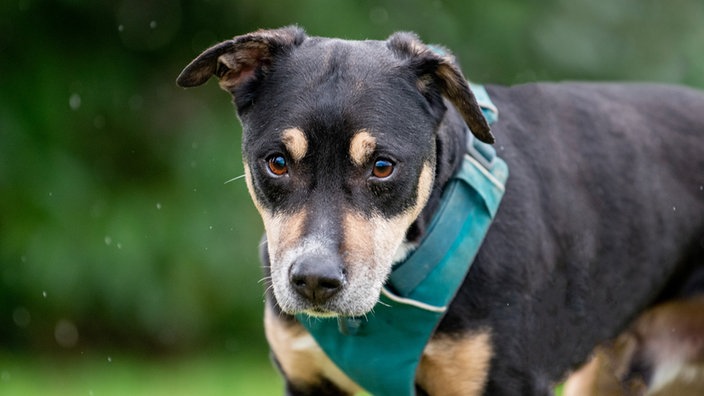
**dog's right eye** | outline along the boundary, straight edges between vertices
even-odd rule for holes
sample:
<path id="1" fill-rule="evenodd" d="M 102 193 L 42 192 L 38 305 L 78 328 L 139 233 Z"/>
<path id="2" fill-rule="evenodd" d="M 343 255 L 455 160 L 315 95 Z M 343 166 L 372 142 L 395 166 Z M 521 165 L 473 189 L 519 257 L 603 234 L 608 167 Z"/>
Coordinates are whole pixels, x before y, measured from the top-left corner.
<path id="1" fill-rule="evenodd" d="M 281 155 L 271 155 L 267 160 L 268 169 L 271 174 L 275 176 L 281 176 L 285 175 L 288 171 L 287 163 L 285 158 Z"/>
<path id="2" fill-rule="evenodd" d="M 375 161 L 372 171 L 373 176 L 379 179 L 385 179 L 389 177 L 393 173 L 394 169 L 394 164 L 389 160 L 380 158 Z"/>

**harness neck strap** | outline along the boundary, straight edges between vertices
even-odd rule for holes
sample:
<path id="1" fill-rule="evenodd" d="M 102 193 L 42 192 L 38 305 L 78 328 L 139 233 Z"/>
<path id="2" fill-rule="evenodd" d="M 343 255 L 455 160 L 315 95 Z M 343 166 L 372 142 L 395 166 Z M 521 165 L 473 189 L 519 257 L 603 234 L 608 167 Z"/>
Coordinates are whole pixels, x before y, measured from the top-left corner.
<path id="1" fill-rule="evenodd" d="M 318 344 L 344 373 L 367 391 L 375 395 L 414 395 L 416 370 L 425 347 L 465 277 L 480 247 L 500 203 L 509 169 L 491 147 L 476 140 L 468 132 L 468 148 L 460 168 L 445 187 L 440 207 L 419 246 L 406 260 L 395 267 L 373 311 L 363 317 L 345 318 L 315 318 L 302 314 L 296 315 L 297 319 L 312 335 Z M 496 115 L 493 105 L 484 114 Z M 477 97 L 477 87 L 473 86 Z"/>

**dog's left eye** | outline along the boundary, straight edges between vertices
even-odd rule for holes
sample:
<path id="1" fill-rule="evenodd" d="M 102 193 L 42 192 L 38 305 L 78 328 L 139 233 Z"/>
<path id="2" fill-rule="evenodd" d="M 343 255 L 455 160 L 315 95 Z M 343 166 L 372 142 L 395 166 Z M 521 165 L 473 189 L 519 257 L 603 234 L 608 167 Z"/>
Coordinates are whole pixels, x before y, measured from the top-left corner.
<path id="1" fill-rule="evenodd" d="M 372 175 L 377 178 L 382 179 L 388 178 L 393 172 L 394 168 L 394 164 L 389 160 L 380 158 L 375 161 L 372 171 Z"/>
<path id="2" fill-rule="evenodd" d="M 282 176 L 288 172 L 288 169 L 286 159 L 281 155 L 271 155 L 267 160 L 268 171 L 275 176 Z"/>

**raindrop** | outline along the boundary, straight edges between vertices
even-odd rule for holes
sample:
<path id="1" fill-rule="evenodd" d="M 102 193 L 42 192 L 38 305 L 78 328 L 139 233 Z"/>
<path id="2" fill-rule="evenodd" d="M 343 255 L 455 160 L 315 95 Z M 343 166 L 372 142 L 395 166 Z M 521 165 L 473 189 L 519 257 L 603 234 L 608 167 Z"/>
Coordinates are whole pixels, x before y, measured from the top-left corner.
<path id="1" fill-rule="evenodd" d="M 42 294 L 43 298 L 47 298 L 47 293 L 46 291 L 42 291 Z"/>
<path id="2" fill-rule="evenodd" d="M 94 117 L 93 124 L 96 129 L 102 129 L 105 125 L 105 117 L 101 115 L 98 115 Z"/>
<path id="3" fill-rule="evenodd" d="M 155 29 L 157 26 L 157 22 L 153 20 L 152 20 L 149 25 L 151 29 Z"/>
<path id="4" fill-rule="evenodd" d="M 371 22 L 376 24 L 381 25 L 387 22 L 388 22 L 388 11 L 385 9 L 381 7 L 376 7 L 371 10 L 369 14 L 369 19 L 370 17 Z"/>
<path id="5" fill-rule="evenodd" d="M 157 202 L 156 205 L 157 210 L 161 210 L 162 206 L 161 207 L 161 203 Z"/>
<path id="6" fill-rule="evenodd" d="M 13 312 L 13 320 L 16 326 L 23 328 L 27 327 L 31 321 L 31 316 L 29 312 L 26 308 L 22 307 L 17 307 Z"/>
<path id="7" fill-rule="evenodd" d="M 79 94 L 75 93 L 74 93 L 70 96 L 69 101 L 69 105 L 71 109 L 75 111 L 79 109 L 81 105 L 81 98 Z"/>
<path id="8" fill-rule="evenodd" d="M 119 26 L 118 24 L 118 30 L 119 32 L 123 32 L 124 30 L 124 25 L 120 24 Z"/>
<path id="9" fill-rule="evenodd" d="M 139 94 L 135 94 L 129 98 L 128 103 L 130 109 L 135 111 L 141 109 L 143 105 L 144 101 L 143 97 Z"/>
<path id="10" fill-rule="evenodd" d="M 65 319 L 61 319 L 56 323 L 54 334 L 56 342 L 61 346 L 67 348 L 71 348 L 75 346 L 78 342 L 79 336 L 78 330 L 74 323 L 70 321 Z"/>
<path id="11" fill-rule="evenodd" d="M 673 211 L 676 211 L 676 206 L 673 206 L 672 210 L 673 208 Z"/>
<path id="12" fill-rule="evenodd" d="M 9 382 L 11 378 L 11 376 L 10 372 L 6 371 L 2 371 L 0 374 L 0 380 L 2 380 L 2 382 Z"/>
<path id="13" fill-rule="evenodd" d="M 112 360 L 111 356 L 109 356 L 108 355 L 107 360 L 110 364 L 112 361 Z"/>
<path id="14" fill-rule="evenodd" d="M 116 245 L 118 249 L 122 249 L 122 244 L 118 242 Z"/>
<path id="15" fill-rule="evenodd" d="M 104 239 L 105 244 L 109 246 L 112 244 L 112 238 L 110 236 L 106 236 Z"/>
<path id="16" fill-rule="evenodd" d="M 209 225 L 209 229 L 212 230 L 213 228 L 212 224 L 210 227 Z"/>

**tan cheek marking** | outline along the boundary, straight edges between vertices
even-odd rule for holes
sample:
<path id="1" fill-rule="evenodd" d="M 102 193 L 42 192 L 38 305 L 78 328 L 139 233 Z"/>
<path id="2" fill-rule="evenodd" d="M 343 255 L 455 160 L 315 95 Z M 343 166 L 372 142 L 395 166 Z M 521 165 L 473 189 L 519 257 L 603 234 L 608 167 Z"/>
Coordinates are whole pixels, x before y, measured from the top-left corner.
<path id="1" fill-rule="evenodd" d="M 275 215 L 270 211 L 264 208 L 257 198 L 253 187 L 251 173 L 248 165 L 245 162 L 245 178 L 248 190 L 255 206 L 261 216 L 267 236 L 267 242 L 269 254 L 272 261 L 277 260 L 280 252 L 293 246 L 302 236 L 305 221 L 307 217 L 307 212 L 303 210 L 290 215 Z"/>
<path id="2" fill-rule="evenodd" d="M 427 163 L 422 170 L 417 189 L 417 199 L 415 205 L 397 216 L 390 219 L 375 215 L 368 219 L 359 214 L 352 211 L 346 213 L 343 220 L 344 238 L 344 249 L 346 253 L 346 262 L 350 265 L 358 264 L 369 265 L 369 263 L 387 263 L 390 267 L 390 261 L 403 240 L 408 228 L 418 216 L 426 203 L 431 191 L 433 180 L 433 168 Z M 353 272 L 355 268 L 350 268 Z"/>
<path id="3" fill-rule="evenodd" d="M 322 378 L 326 378 L 342 389 L 352 394 L 356 393 L 362 390 L 358 385 L 351 380 L 340 370 L 329 359 L 307 331 L 299 323 L 290 323 L 282 321 L 267 304 L 265 311 L 265 333 L 269 344 L 287 378 L 295 384 L 318 384 Z"/>
<path id="4" fill-rule="evenodd" d="M 279 226 L 276 235 L 271 235 L 272 239 L 277 239 L 277 249 L 281 252 L 291 248 L 303 237 L 304 225 L 307 217 L 307 213 L 305 209 L 287 216 L 277 216 L 279 221 L 278 222 Z M 277 256 L 271 256 L 278 258 Z"/>
<path id="5" fill-rule="evenodd" d="M 458 395 L 469 396 L 482 394 L 487 380 L 491 357 L 493 353 L 489 331 L 485 330 L 480 332 L 458 337 L 441 335 L 433 338 L 426 347 L 422 355 L 416 379 L 420 386 L 429 394 L 434 395 L 439 394 L 451 396 Z"/>
<path id="6" fill-rule="evenodd" d="M 371 222 L 355 212 L 349 212 L 344 215 L 343 222 L 344 238 L 343 243 L 343 247 L 345 254 L 345 261 L 352 274 L 359 273 L 359 268 L 354 267 L 358 265 L 367 265 L 374 262 L 374 242 L 371 231 L 372 227 Z"/>
<path id="7" fill-rule="evenodd" d="M 362 166 L 369 160 L 376 147 L 376 140 L 367 130 L 361 130 L 355 134 L 351 140 L 350 144 L 349 153 L 353 163 L 358 166 Z"/>
<path id="8" fill-rule="evenodd" d="M 307 152 L 308 148 L 308 141 L 304 133 L 300 129 L 296 128 L 290 128 L 282 131 L 282 141 L 286 147 L 293 160 L 297 162 L 304 158 Z"/>

